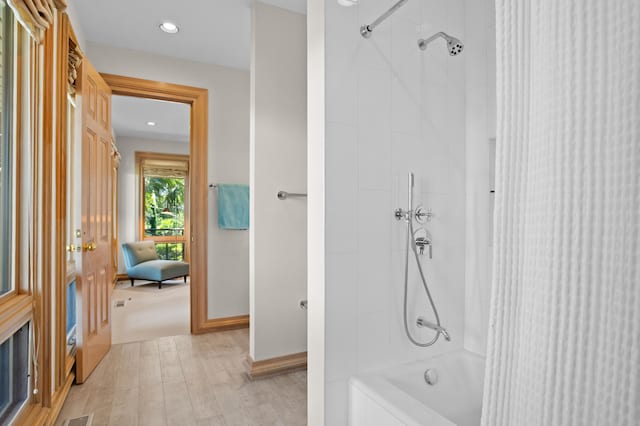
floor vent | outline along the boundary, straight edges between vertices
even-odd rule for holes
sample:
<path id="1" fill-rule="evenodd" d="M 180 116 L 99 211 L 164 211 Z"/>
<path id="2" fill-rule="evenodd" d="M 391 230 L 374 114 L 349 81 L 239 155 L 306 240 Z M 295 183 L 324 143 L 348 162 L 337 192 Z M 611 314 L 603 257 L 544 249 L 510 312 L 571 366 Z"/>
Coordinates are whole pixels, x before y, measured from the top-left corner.
<path id="1" fill-rule="evenodd" d="M 125 300 L 123 299 L 119 300 L 116 300 L 115 302 L 115 306 L 116 308 L 120 308 L 125 306 Z"/>
<path id="2" fill-rule="evenodd" d="M 90 415 L 85 415 L 78 417 L 68 419 L 64 422 L 63 426 L 91 426 L 92 424 L 93 414 L 88 414 Z"/>

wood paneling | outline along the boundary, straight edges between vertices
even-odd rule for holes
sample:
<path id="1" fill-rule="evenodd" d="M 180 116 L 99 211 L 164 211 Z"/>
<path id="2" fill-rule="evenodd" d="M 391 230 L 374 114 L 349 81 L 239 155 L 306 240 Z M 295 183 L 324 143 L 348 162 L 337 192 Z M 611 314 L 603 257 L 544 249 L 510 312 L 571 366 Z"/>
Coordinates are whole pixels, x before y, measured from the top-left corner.
<path id="1" fill-rule="evenodd" d="M 55 162 L 56 166 L 55 187 L 56 198 L 55 205 L 55 238 L 54 251 L 56 270 L 55 282 L 56 290 L 55 315 L 56 319 L 55 330 L 54 349 L 56 354 L 55 377 L 55 390 L 64 385 L 68 375 L 67 370 L 66 323 L 67 309 L 66 305 L 67 285 L 70 281 L 68 275 L 66 246 L 68 233 L 67 226 L 67 170 L 68 166 L 67 157 L 68 140 L 67 127 L 68 116 L 67 101 L 68 50 L 69 46 L 70 28 L 68 16 L 63 13 L 58 13 L 57 35 L 56 98 Z"/>
<path id="2" fill-rule="evenodd" d="M 190 191 L 189 209 L 190 213 L 190 242 L 189 246 L 191 285 L 191 333 L 198 333 L 210 331 L 206 326 L 207 322 L 207 278 L 208 188 L 207 180 L 208 172 L 207 168 L 208 150 L 208 90 L 200 88 L 102 73 L 103 78 L 111 88 L 113 94 L 185 103 L 191 106 L 190 119 L 191 126 L 190 145 L 189 187 Z"/>
<path id="3" fill-rule="evenodd" d="M 68 375 L 68 376 L 62 386 L 56 392 L 53 396 L 52 401 L 51 408 L 48 410 L 47 417 L 45 424 L 46 426 L 50 426 L 54 425 L 57 418 L 63 406 L 71 387 L 73 383 L 74 377 L 73 373 Z"/>
<path id="4" fill-rule="evenodd" d="M 32 315 L 33 303 L 33 297 L 26 295 L 18 295 L 13 297 L 12 297 L 4 303 L 0 312 L 0 342 L 4 341 L 12 335 L 13 333 L 30 319 Z"/>
<path id="5" fill-rule="evenodd" d="M 54 222 L 52 215 L 54 207 L 53 203 L 54 161 L 54 118 L 55 96 L 54 61 L 55 39 L 54 28 L 50 27 L 45 33 L 44 41 L 42 49 L 44 50 L 42 94 L 42 113 L 41 117 L 42 129 L 42 166 L 41 177 L 42 187 L 39 216 L 41 243 L 41 256 L 37 264 L 40 269 L 41 277 L 41 306 L 38 329 L 41 336 L 41 347 L 46 349 L 42 351 L 41 397 L 43 405 L 47 407 L 51 407 L 52 385 L 52 369 L 53 341 L 52 336 L 54 328 L 51 324 L 52 311 L 53 307 L 52 290 L 54 281 L 53 268 L 55 257 L 55 251 L 53 246 Z"/>

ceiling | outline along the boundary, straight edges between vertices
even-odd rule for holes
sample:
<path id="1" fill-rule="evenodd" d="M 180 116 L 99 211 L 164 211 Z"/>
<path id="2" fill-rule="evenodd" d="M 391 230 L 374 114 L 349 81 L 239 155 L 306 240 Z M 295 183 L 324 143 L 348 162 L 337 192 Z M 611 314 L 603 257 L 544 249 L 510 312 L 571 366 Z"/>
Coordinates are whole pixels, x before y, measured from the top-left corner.
<path id="1" fill-rule="evenodd" d="M 249 69 L 250 50 L 251 0 L 192 0 L 186 1 L 164 0 L 79 0 L 72 3 L 78 15 L 84 34 L 89 41 L 110 46 L 144 51 L 167 56 L 243 69 Z M 306 0 L 260 0 L 267 3 L 299 13 L 306 13 Z M 160 23 L 166 20 L 173 22 L 181 29 L 177 34 L 166 34 L 159 29 Z"/>
<path id="2" fill-rule="evenodd" d="M 170 141 L 188 143 L 190 134 L 190 108 L 187 104 L 115 95 L 112 98 L 112 124 L 118 146 L 120 143 L 118 139 L 124 137 Z M 154 121 L 156 126 L 148 126 L 147 121 Z"/>

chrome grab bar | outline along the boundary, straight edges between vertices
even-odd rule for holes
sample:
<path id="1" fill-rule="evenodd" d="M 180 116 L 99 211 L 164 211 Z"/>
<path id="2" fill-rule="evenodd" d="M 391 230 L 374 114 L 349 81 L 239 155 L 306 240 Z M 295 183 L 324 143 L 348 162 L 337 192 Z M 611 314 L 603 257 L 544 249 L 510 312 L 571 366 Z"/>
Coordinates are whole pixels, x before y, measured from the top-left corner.
<path id="1" fill-rule="evenodd" d="M 284 191 L 279 191 L 277 194 L 277 198 L 281 200 L 284 200 L 290 197 L 297 197 L 306 198 L 308 194 L 300 193 L 291 193 Z"/>

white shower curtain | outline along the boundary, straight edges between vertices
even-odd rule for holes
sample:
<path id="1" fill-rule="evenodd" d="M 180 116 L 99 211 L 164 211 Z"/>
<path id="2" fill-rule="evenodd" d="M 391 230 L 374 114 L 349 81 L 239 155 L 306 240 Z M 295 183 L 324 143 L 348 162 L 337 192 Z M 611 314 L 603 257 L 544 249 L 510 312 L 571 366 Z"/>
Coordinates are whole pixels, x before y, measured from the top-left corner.
<path id="1" fill-rule="evenodd" d="M 497 0 L 498 136 L 494 276 L 482 422 L 484 426 L 505 425 L 640 425 L 640 0 Z"/>

